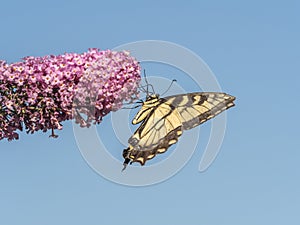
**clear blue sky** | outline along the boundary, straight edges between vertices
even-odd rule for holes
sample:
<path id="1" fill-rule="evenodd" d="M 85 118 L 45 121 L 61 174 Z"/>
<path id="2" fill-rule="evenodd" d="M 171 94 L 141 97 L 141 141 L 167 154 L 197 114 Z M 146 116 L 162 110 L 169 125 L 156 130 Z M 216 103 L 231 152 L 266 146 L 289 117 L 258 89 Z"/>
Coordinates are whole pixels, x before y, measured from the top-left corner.
<path id="1" fill-rule="evenodd" d="M 129 42 L 147 39 L 155 39 L 169 41 L 185 46 L 201 56 L 214 72 L 224 91 L 237 96 L 237 106 L 229 111 L 227 131 L 221 151 L 213 165 L 204 174 L 197 171 L 201 153 L 201 146 L 187 165 L 177 175 L 162 183 L 146 187 L 135 188 L 115 184 L 101 177 L 88 166 L 78 150 L 70 123 L 66 122 L 58 140 L 49 139 L 47 134 L 21 135 L 21 140 L 8 143 L 5 139 L 0 142 L 0 224 L 7 225 L 28 224 L 32 225 L 87 224 L 91 225 L 102 224 L 174 224 L 233 225 L 300 224 L 300 180 L 299 97 L 300 71 L 299 67 L 300 53 L 300 4 L 296 1 L 193 1 L 186 3 L 175 1 L 93 1 L 89 0 L 81 1 L 16 1 L 2 1 L 0 15 L 1 25 L 0 58 L 12 63 L 27 55 L 41 56 L 47 54 L 60 54 L 66 52 L 82 52 L 91 47 L 107 49 Z M 155 70 L 155 74 L 166 72 Z M 146 68 L 151 73 L 151 65 Z"/>

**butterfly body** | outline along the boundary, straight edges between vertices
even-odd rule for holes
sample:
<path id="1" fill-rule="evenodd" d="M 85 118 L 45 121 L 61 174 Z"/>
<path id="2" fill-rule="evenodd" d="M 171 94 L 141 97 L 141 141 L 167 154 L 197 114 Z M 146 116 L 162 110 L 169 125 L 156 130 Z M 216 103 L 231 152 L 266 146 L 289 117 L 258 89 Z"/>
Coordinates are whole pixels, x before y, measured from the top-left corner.
<path id="1" fill-rule="evenodd" d="M 194 93 L 182 94 L 161 98 L 157 95 L 153 95 L 147 96 L 146 101 L 144 101 L 141 108 L 132 121 L 132 124 L 142 123 L 135 133 L 128 139 L 129 147 L 123 151 L 123 156 L 125 160 L 124 165 L 124 170 L 128 163 L 138 162 L 142 165 L 144 165 L 146 161 L 152 159 L 158 154 L 166 152 L 169 147 L 177 142 L 183 131 L 186 130 L 191 129 L 214 117 L 223 111 L 235 105 L 234 104 L 235 97 L 232 96 L 225 93 L 205 92 L 196 92 Z"/>

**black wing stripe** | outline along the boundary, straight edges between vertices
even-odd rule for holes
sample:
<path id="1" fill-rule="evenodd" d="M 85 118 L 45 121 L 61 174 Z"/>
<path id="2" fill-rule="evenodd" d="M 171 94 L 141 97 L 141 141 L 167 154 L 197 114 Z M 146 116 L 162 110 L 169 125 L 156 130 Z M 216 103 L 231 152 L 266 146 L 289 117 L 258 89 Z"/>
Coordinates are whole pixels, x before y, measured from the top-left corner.
<path id="1" fill-rule="evenodd" d="M 177 142 L 180 135 L 177 134 L 177 132 L 181 130 L 181 127 L 178 127 L 178 128 L 167 134 L 164 138 L 162 143 L 161 143 L 156 147 L 151 149 L 145 150 L 140 151 L 140 150 L 133 149 L 127 154 L 129 154 L 129 158 L 133 161 L 131 162 L 138 162 L 142 165 L 144 165 L 150 155 L 152 159 L 155 155 L 164 153 L 169 147 Z M 171 140 L 175 140 L 177 141 L 170 144 L 169 141 Z M 166 149 L 163 151 L 158 151 L 161 149 Z M 128 149 L 125 150 L 128 151 Z"/>
<path id="2" fill-rule="evenodd" d="M 154 108 L 145 119 L 142 123 L 140 127 L 135 131 L 138 132 L 140 138 L 142 138 L 143 137 L 142 132 L 143 132 L 148 121 L 151 116 L 155 113 L 156 109 L 164 103 L 164 101 L 161 101 L 160 104 L 159 104 L 156 106 Z M 151 130 L 152 129 L 156 127 L 154 126 L 169 116 L 175 108 L 176 107 L 172 106 L 170 111 L 165 115 L 157 121 L 156 122 L 152 127 L 148 129 L 148 132 L 143 135 L 147 135 Z"/>

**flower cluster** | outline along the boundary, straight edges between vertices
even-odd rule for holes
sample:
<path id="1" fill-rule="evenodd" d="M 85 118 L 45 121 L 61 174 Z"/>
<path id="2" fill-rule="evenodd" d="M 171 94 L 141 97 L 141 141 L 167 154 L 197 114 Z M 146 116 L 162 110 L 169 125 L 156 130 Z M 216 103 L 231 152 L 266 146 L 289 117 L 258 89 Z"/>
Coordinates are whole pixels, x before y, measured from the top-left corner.
<path id="1" fill-rule="evenodd" d="M 62 129 L 62 121 L 73 119 L 83 127 L 89 127 L 93 121 L 95 123 L 100 123 L 103 117 L 111 111 L 119 109 L 122 105 L 122 101 L 131 101 L 137 98 L 138 92 L 137 86 L 140 81 L 140 67 L 138 62 L 126 52 L 116 52 L 108 50 L 102 51 L 95 49 L 89 49 L 89 51 L 81 54 L 71 53 L 55 56 L 52 55 L 43 57 L 26 57 L 20 62 L 8 64 L 4 61 L 0 61 L 0 140 L 6 138 L 9 140 L 18 139 L 18 135 L 17 130 L 22 131 L 24 127 L 27 133 L 33 133 L 36 131 L 41 130 L 45 132 L 50 129 L 53 131 L 51 136 L 56 137 L 54 133 L 54 129 Z"/>

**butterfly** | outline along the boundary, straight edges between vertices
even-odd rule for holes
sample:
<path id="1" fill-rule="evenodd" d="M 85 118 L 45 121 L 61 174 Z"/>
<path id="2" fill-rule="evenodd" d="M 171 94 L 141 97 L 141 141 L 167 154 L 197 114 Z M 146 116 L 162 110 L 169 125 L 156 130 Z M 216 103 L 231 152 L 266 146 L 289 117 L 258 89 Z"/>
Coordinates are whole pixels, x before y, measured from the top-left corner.
<path id="1" fill-rule="evenodd" d="M 137 162 L 144 166 L 147 160 L 154 158 L 157 154 L 161 154 L 167 151 L 169 147 L 177 142 L 183 131 L 191 129 L 211 119 L 225 110 L 235 105 L 234 103 L 235 97 L 225 93 L 213 92 L 198 92 L 174 95 L 160 98 L 159 94 L 148 94 L 148 87 L 146 93 L 147 93 L 146 100 L 141 102 L 142 106 L 135 116 L 132 121 L 132 125 L 140 124 L 140 125 L 128 141 L 129 147 L 123 150 L 124 166 L 123 171 L 129 163 Z"/>

